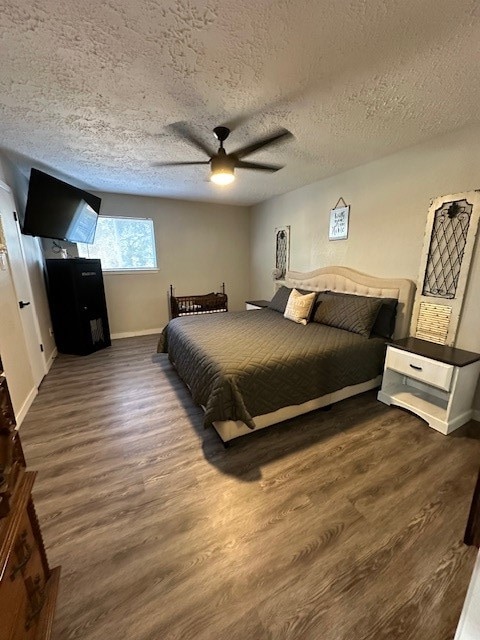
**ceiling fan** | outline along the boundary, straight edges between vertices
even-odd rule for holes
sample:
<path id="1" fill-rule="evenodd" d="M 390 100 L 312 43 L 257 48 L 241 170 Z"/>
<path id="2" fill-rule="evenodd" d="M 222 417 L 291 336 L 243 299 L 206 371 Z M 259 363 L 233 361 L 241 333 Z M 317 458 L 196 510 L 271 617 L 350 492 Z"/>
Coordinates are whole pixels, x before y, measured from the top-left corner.
<path id="1" fill-rule="evenodd" d="M 190 144 L 207 155 L 210 160 L 200 161 L 172 162 L 160 162 L 153 165 L 158 167 L 202 165 L 210 165 L 211 169 L 210 180 L 216 184 L 225 185 L 230 184 L 235 179 L 234 170 L 238 168 L 269 172 L 275 172 L 284 167 L 277 165 L 270 165 L 244 161 L 243 158 L 260 149 L 278 142 L 293 138 L 292 134 L 286 129 L 281 129 L 272 135 L 239 149 L 232 153 L 227 153 L 223 144 L 232 131 L 228 127 L 220 126 L 214 128 L 213 132 L 220 145 L 216 154 L 196 136 L 190 130 L 184 123 L 175 123 L 169 126 L 185 138 Z"/>

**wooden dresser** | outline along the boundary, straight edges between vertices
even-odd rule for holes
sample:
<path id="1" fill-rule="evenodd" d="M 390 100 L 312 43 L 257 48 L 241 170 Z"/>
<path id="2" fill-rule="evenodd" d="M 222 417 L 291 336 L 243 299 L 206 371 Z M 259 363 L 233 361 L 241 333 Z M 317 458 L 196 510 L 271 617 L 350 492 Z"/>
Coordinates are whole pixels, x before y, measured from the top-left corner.
<path id="1" fill-rule="evenodd" d="M 36 473 L 27 471 L 19 436 L 15 428 L 15 418 L 0 359 L 0 640 L 42 640 L 50 638 L 59 581 L 60 567 L 50 570 L 47 559 L 40 529 L 31 495 Z"/>

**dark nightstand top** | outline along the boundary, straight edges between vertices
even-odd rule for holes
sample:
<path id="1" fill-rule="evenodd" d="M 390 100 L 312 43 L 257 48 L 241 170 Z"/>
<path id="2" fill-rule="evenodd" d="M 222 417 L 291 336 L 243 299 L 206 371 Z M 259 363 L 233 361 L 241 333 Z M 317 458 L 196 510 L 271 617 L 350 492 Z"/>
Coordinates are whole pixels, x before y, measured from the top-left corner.
<path id="1" fill-rule="evenodd" d="M 403 339 L 389 341 L 388 344 L 399 349 L 411 352 L 421 356 L 455 366 L 462 367 L 480 360 L 480 354 L 456 348 L 438 344 L 412 337 L 408 337 Z"/>
<path id="2" fill-rule="evenodd" d="M 264 300 L 256 300 L 252 301 L 246 301 L 246 304 L 248 304 L 263 308 L 268 307 L 270 301 Z"/>

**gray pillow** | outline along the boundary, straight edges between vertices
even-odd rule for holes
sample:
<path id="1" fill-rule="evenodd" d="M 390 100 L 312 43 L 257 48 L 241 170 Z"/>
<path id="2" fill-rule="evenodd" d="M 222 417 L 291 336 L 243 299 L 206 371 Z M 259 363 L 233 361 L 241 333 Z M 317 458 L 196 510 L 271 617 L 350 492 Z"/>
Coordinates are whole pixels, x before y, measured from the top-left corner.
<path id="1" fill-rule="evenodd" d="M 394 298 L 381 298 L 382 304 L 372 329 L 371 334 L 389 339 L 390 339 L 394 332 L 398 300 Z"/>
<path id="2" fill-rule="evenodd" d="M 276 292 L 271 300 L 268 305 L 268 309 L 269 308 L 284 314 L 286 309 L 287 304 L 292 288 L 281 286 Z M 303 295 L 310 293 L 312 293 L 311 291 L 298 289 L 296 290 Z M 312 310 L 313 310 L 315 303 L 312 306 Z"/>
<path id="3" fill-rule="evenodd" d="M 282 285 L 276 292 L 271 300 L 268 305 L 268 308 L 272 309 L 279 312 L 283 314 L 285 311 L 289 296 L 290 296 L 291 289 Z"/>
<path id="4" fill-rule="evenodd" d="M 382 304 L 382 299 L 363 296 L 335 293 L 323 293 L 318 296 L 318 304 L 313 317 L 313 321 L 359 334 L 366 337 L 369 337 Z"/>
<path id="5" fill-rule="evenodd" d="M 354 294 L 350 294 L 328 291 L 327 293 L 333 296 L 352 296 L 358 299 L 363 298 L 379 300 L 383 303 L 381 305 L 370 334 L 373 335 L 385 338 L 390 339 L 394 333 L 396 316 L 398 301 L 396 298 L 379 298 L 367 296 L 359 296 Z M 320 304 L 321 296 L 317 300 L 317 306 Z"/>

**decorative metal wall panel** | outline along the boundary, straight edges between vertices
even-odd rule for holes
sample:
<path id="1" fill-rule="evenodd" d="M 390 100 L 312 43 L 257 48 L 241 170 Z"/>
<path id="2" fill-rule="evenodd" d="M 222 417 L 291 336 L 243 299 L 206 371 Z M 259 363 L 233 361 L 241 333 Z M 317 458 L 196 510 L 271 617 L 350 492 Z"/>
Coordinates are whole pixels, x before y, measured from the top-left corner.
<path id="1" fill-rule="evenodd" d="M 278 228 L 275 230 L 276 242 L 275 267 L 274 277 L 278 280 L 284 279 L 289 266 L 290 235 L 290 226 Z"/>
<path id="2" fill-rule="evenodd" d="M 419 283 L 411 321 L 410 335 L 435 342 L 440 342 L 450 346 L 455 345 L 475 244 L 480 215 L 480 191 L 468 191 L 452 194 L 447 194 L 433 199 L 429 208 L 419 268 Z"/>
<path id="3" fill-rule="evenodd" d="M 448 299 L 455 298 L 467 237 L 473 205 L 464 199 L 456 201 L 444 203 L 435 213 L 422 293 L 426 296 Z"/>

